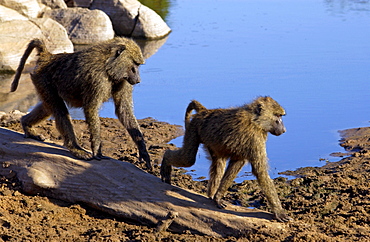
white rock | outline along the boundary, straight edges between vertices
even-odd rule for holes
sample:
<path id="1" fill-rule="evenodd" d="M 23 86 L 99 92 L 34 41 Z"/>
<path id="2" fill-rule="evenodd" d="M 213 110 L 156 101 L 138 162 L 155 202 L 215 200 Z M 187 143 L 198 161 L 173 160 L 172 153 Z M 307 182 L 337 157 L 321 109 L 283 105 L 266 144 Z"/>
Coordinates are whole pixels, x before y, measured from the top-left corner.
<path id="1" fill-rule="evenodd" d="M 36 25 L 29 21 L 21 20 L 16 20 L 0 23 L 0 70 L 15 71 L 18 66 L 20 60 L 27 45 L 31 39 L 42 36 L 42 32 Z M 35 59 L 35 53 L 32 53 L 28 61 Z"/>
<path id="2" fill-rule="evenodd" d="M 55 20 L 65 27 L 67 31 L 69 37 L 74 44 L 90 44 L 114 38 L 114 33 L 113 29 L 112 24 L 108 16 L 103 12 L 99 10 L 91 10 L 83 8 L 68 8 L 66 9 L 55 9 L 46 11 L 44 15 L 45 17 L 49 17 Z"/>
<path id="3" fill-rule="evenodd" d="M 0 70 L 10 71 L 14 71 L 17 69 L 20 60 L 27 46 L 32 39 L 37 38 L 43 39 L 49 51 L 53 53 L 68 52 L 73 52 L 73 46 L 71 42 L 68 38 L 64 29 L 58 24 L 55 21 L 46 19 L 39 19 L 33 21 L 17 20 L 0 23 Z M 36 51 L 33 51 L 27 61 L 28 63 L 35 59 Z"/>
<path id="4" fill-rule="evenodd" d="M 41 30 L 43 34 L 43 37 L 42 37 L 45 41 L 46 46 L 49 52 L 53 53 L 53 54 L 66 52 L 68 53 L 72 53 L 74 49 L 73 43 L 72 43 L 68 37 L 68 35 L 66 29 L 60 24 L 54 20 L 50 18 L 39 18 L 37 19 L 33 19 L 32 22 L 36 24 Z"/>
<path id="5" fill-rule="evenodd" d="M 14 10 L 10 8 L 0 5 L 0 22 L 2 22 L 14 20 L 28 20 L 27 17 L 26 17 Z"/>
<path id="6" fill-rule="evenodd" d="M 38 0 L 0 0 L 0 5 L 13 9 L 27 17 L 31 18 L 35 18 L 38 17 L 38 16 L 41 11 L 41 9 L 37 1 Z"/>
<path id="7" fill-rule="evenodd" d="M 149 39 L 154 39 L 163 37 L 167 35 L 171 30 L 158 14 L 157 14 L 151 9 L 143 5 L 142 4 L 138 11 L 139 15 L 137 23 L 132 34 L 133 37 L 143 37 Z"/>
<path id="8" fill-rule="evenodd" d="M 91 4 L 90 9 L 99 9 L 105 12 L 110 18 L 112 22 L 116 34 L 121 35 L 127 36 L 144 38 L 151 39 L 156 39 L 161 38 L 169 34 L 171 30 L 158 14 L 153 11 L 136 0 L 94 0 Z"/>

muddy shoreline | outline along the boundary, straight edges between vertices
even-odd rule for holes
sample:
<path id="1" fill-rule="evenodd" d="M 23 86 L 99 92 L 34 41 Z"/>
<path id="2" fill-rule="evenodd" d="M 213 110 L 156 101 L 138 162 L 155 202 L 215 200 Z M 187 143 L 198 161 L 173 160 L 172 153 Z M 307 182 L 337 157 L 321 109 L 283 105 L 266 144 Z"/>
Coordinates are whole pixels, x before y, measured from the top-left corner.
<path id="1" fill-rule="evenodd" d="M 286 228 L 283 233 L 276 234 L 263 228 L 246 234 L 224 238 L 217 238 L 186 233 L 178 234 L 168 232 L 156 233 L 155 229 L 128 221 L 123 221 L 80 204 L 71 204 L 57 200 L 39 196 L 29 196 L 24 193 L 15 173 L 6 173 L 0 167 L 0 241 L 138 241 L 345 241 L 368 241 L 370 236 L 370 129 L 366 127 L 341 131 L 343 138 L 339 143 L 349 153 L 336 153 L 344 158 L 337 162 L 331 162 L 322 167 L 304 167 L 294 171 L 286 171 L 281 174 L 297 177 L 289 180 L 282 177 L 274 179 L 279 195 L 285 208 L 294 220 L 286 224 Z M 116 119 L 103 118 L 102 126 L 103 153 L 116 159 L 132 163 L 141 168 L 145 165 L 139 162 L 136 148 L 124 129 Z M 149 152 L 154 163 L 158 164 L 165 149 L 174 148 L 172 144 L 167 144 L 170 140 L 182 134 L 182 127 L 148 118 L 139 121 L 142 130 L 147 141 Z M 267 210 L 266 202 L 255 180 L 247 180 L 240 183 L 234 183 L 227 193 L 226 200 L 233 204 Z M 208 181 L 196 181 L 182 169 L 175 169 L 174 185 L 205 194 Z M 37 130 L 51 141 L 62 142 L 53 122 L 49 120 L 37 126 Z M 84 121 L 74 119 L 74 125 L 79 141 L 85 148 L 89 148 L 89 135 Z M 2 122 L 2 126 L 22 132 L 18 121 Z M 155 166 L 154 175 L 159 176 L 159 166 Z"/>

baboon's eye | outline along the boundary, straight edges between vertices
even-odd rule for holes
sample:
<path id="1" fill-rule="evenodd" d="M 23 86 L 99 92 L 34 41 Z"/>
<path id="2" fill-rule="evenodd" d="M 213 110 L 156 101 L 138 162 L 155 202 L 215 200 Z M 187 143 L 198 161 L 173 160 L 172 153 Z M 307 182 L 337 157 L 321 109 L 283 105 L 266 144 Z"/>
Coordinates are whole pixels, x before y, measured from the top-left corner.
<path id="1" fill-rule="evenodd" d="M 275 121 L 276 124 L 278 125 L 282 123 L 282 119 L 281 114 L 280 117 L 279 115 Z"/>
<path id="2" fill-rule="evenodd" d="M 115 55 L 116 59 L 126 48 L 127 47 L 123 46 L 116 51 L 116 57 Z"/>
<path id="3" fill-rule="evenodd" d="M 122 52 L 121 50 L 117 50 L 116 53 L 115 57 L 117 58 Z"/>

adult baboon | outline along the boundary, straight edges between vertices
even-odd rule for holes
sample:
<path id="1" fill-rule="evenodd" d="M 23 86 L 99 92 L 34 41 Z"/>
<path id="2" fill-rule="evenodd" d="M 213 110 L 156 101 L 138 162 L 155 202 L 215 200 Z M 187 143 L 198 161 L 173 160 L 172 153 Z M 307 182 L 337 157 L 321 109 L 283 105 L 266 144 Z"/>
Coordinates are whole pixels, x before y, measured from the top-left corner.
<path id="1" fill-rule="evenodd" d="M 147 168 L 151 169 L 150 158 L 141 132 L 133 112 L 132 93 L 133 85 L 140 82 L 139 65 L 145 63 L 140 49 L 134 41 L 126 38 L 114 38 L 114 39 L 100 43 L 78 52 L 72 53 L 51 54 L 46 48 L 44 43 L 40 39 L 35 39 L 30 42 L 21 60 L 10 91 L 14 92 L 17 88 L 20 76 L 28 57 L 34 48 L 38 50 L 39 57 L 31 77 L 41 101 L 30 113 L 22 117 L 21 121 L 26 137 L 38 140 L 45 140 L 33 130 L 32 126 L 53 115 L 55 119 L 57 128 L 64 139 L 64 144 L 75 157 L 86 160 L 104 158 L 101 148 L 99 109 L 102 103 L 112 97 L 115 105 L 115 112 L 121 122 L 125 127 L 138 147 L 140 158 L 145 160 Z M 84 112 L 91 136 L 91 146 L 92 154 L 80 147 L 76 139 L 71 120 L 66 104 L 72 107 L 82 107 Z"/>
<path id="2" fill-rule="evenodd" d="M 286 130 L 283 124 L 282 117 L 286 112 L 275 100 L 270 97 L 259 97 L 251 103 L 237 108 L 221 109 L 207 109 L 197 101 L 193 101 L 188 105 L 185 116 L 185 127 L 186 129 L 182 148 L 175 151 L 167 150 L 164 155 L 161 167 L 161 175 L 163 182 L 171 183 L 171 166 L 182 167 L 191 167 L 195 162 L 199 143 L 203 143 L 210 156 L 212 162 L 210 168 L 210 176 L 208 188 L 208 196 L 215 201 L 218 207 L 223 208 L 225 207 L 221 200 L 241 169 L 247 162 L 251 163 L 253 173 L 257 178 L 258 182 L 265 194 L 273 212 L 277 220 L 282 221 L 287 221 L 291 218 L 287 216 L 282 207 L 273 183 L 268 173 L 268 167 L 266 149 L 267 132 L 277 136 L 283 134 Z M 192 110 L 196 110 L 197 114 L 191 115 Z M 229 162 L 225 172 L 227 159 L 229 159 Z"/>

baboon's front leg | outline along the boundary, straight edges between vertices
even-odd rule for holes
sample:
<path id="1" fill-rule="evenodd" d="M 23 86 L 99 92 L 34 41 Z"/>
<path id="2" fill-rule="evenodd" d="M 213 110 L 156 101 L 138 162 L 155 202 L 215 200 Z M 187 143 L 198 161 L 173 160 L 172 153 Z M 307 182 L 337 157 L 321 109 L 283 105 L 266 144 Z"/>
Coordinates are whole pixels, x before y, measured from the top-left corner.
<path id="1" fill-rule="evenodd" d="M 139 127 L 136 117 L 134 116 L 132 98 L 132 87 L 128 82 L 123 82 L 120 87 L 112 87 L 117 90 L 112 90 L 112 94 L 115 105 L 115 112 L 118 118 L 123 125 L 127 130 L 134 142 L 136 143 L 139 153 L 140 160 L 144 160 L 146 162 L 146 166 L 148 170 L 152 170 L 151 160 L 147 150 L 143 135 Z"/>
<path id="2" fill-rule="evenodd" d="M 276 219 L 281 222 L 286 222 L 290 220 L 292 220 L 286 213 L 282 207 L 281 203 L 278 197 L 278 195 L 276 191 L 275 186 L 267 171 L 267 162 L 265 158 L 263 161 L 251 161 L 252 169 L 253 174 L 255 175 L 259 184 L 267 199 L 273 213 Z"/>

